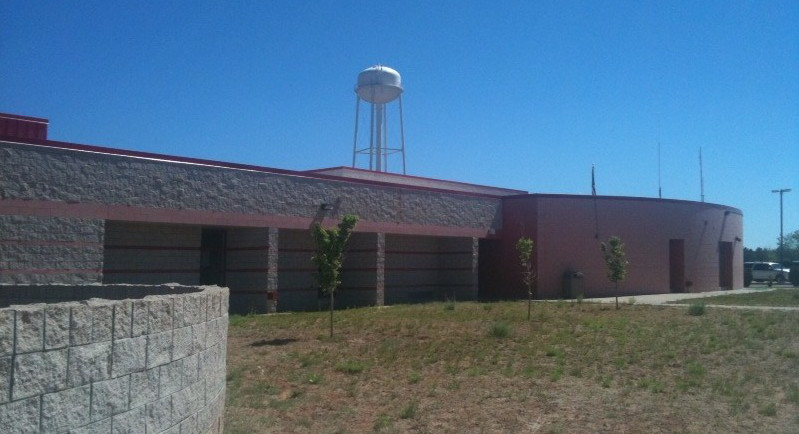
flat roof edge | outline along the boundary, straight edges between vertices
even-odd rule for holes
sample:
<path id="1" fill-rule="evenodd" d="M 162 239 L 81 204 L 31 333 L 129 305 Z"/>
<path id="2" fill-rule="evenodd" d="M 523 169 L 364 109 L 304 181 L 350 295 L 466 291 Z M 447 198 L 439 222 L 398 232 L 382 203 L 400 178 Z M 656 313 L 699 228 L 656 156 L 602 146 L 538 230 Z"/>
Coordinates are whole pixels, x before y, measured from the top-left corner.
<path id="1" fill-rule="evenodd" d="M 529 198 L 543 198 L 547 199 L 554 198 L 580 199 L 585 200 L 595 199 L 602 200 L 626 200 L 635 201 L 658 202 L 682 203 L 691 204 L 699 204 L 717 208 L 721 208 L 742 215 L 744 214 L 740 209 L 727 205 L 708 202 L 695 201 L 682 199 L 659 198 L 632 196 L 589 195 L 566 194 L 550 193 L 530 193 L 521 195 L 505 196 L 501 198 L 504 200 L 513 200 Z"/>

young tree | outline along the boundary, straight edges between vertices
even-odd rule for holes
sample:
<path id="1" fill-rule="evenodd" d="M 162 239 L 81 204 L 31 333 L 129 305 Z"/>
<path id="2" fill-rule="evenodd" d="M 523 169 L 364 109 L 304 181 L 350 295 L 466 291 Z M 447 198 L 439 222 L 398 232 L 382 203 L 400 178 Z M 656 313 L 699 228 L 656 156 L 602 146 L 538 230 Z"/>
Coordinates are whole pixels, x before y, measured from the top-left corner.
<path id="1" fill-rule="evenodd" d="M 607 276 L 610 281 L 614 283 L 616 298 L 616 309 L 619 309 L 618 296 L 618 282 L 624 280 L 626 276 L 628 262 L 624 250 L 624 245 L 618 236 L 611 236 L 607 243 L 602 242 L 600 246 L 607 266 Z"/>
<path id="2" fill-rule="evenodd" d="M 336 228 L 325 229 L 318 223 L 313 226 L 313 236 L 316 246 L 316 252 L 312 259 L 317 268 L 316 280 L 323 292 L 329 294 L 330 302 L 330 337 L 333 337 L 334 292 L 340 284 L 340 274 L 344 258 L 344 250 L 352 232 L 358 220 L 357 216 L 346 214 Z"/>
<path id="3" fill-rule="evenodd" d="M 532 239 L 526 237 L 522 237 L 517 241 L 516 246 L 519 256 L 520 265 L 522 266 L 522 278 L 528 292 L 528 312 L 527 319 L 530 320 L 531 316 L 531 311 L 532 299 L 534 298 L 536 274 L 533 269 L 532 258 L 532 254 L 534 243 Z"/>

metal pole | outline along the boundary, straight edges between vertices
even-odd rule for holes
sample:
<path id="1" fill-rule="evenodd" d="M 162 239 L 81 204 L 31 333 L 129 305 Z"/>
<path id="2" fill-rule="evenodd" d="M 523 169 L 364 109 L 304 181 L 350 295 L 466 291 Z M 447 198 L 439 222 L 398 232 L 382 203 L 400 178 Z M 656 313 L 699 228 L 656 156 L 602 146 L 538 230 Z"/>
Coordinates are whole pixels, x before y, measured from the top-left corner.
<path id="1" fill-rule="evenodd" d="M 400 123 L 401 148 L 402 159 L 403 175 L 407 174 L 406 173 L 405 158 L 405 146 L 404 129 L 403 116 L 402 101 L 402 97 L 400 94 L 399 99 Z"/>
<path id="2" fill-rule="evenodd" d="M 384 106 L 383 104 L 374 104 L 376 112 L 375 117 L 376 124 L 375 129 L 375 137 L 377 141 L 375 146 L 376 154 L 375 160 L 376 162 L 376 171 L 380 172 L 383 171 L 383 167 L 382 163 L 383 157 L 383 130 L 384 110 L 383 112 Z"/>
<path id="3" fill-rule="evenodd" d="M 771 191 L 773 193 L 779 193 L 780 197 L 780 234 L 779 257 L 780 267 L 783 267 L 783 252 L 784 248 L 783 227 L 783 194 L 791 191 L 791 189 L 776 189 Z"/>
<path id="4" fill-rule="evenodd" d="M 699 153 L 700 177 L 700 190 L 701 202 L 705 202 L 704 187 L 703 174 L 702 153 L 702 149 L 700 146 Z"/>
<path id="5" fill-rule="evenodd" d="M 353 144 L 353 148 L 352 167 L 354 168 L 356 163 L 357 147 L 358 124 L 359 116 L 359 104 L 360 98 L 356 95 L 355 123 L 354 138 Z"/>

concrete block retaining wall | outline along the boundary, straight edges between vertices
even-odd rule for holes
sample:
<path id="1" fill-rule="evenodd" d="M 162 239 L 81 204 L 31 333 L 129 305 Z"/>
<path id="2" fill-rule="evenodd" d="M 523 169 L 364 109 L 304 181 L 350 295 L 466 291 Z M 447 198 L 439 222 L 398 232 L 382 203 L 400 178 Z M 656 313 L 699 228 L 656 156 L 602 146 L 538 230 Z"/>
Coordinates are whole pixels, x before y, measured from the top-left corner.
<path id="1" fill-rule="evenodd" d="M 137 299 L 97 299 L 21 305 L 16 304 L 0 309 L 0 427 L 5 432 L 84 432 L 191 433 L 222 432 L 225 392 L 228 295 L 227 288 L 201 287 L 113 285 L 108 286 L 92 285 L 83 287 L 55 286 L 26 286 L 4 287 L 0 299 L 6 305 L 24 300 L 33 301 L 67 300 L 96 295 L 143 296 Z"/>

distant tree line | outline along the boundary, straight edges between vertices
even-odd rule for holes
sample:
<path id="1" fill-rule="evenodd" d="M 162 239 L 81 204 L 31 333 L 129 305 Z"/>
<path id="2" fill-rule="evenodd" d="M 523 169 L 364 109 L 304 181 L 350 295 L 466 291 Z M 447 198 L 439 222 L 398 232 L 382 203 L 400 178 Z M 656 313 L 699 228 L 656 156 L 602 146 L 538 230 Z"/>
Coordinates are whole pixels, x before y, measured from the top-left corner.
<path id="1" fill-rule="evenodd" d="M 779 247 L 775 248 L 766 248 L 760 247 L 753 249 L 746 247 L 744 249 L 744 262 L 778 262 L 780 254 Z M 784 235 L 784 242 L 783 259 L 784 265 L 788 265 L 793 261 L 799 261 L 799 230 Z M 777 241 L 779 245 L 779 238 Z"/>

